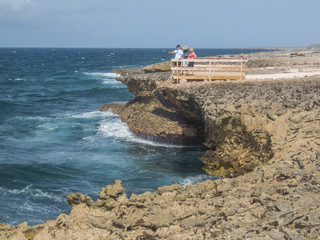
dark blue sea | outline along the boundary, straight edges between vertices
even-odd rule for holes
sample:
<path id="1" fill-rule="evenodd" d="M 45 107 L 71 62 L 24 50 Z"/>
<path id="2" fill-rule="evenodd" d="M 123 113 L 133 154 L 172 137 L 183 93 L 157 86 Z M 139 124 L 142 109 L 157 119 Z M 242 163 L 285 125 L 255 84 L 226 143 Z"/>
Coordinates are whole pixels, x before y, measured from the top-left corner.
<path id="1" fill-rule="evenodd" d="M 134 95 L 128 91 L 126 86 L 114 79 L 118 76 L 111 72 L 115 69 L 143 66 L 168 60 L 174 56 L 167 53 L 172 49 L 102 49 L 0 48 L 0 222 L 14 225 L 26 221 L 31 225 L 41 223 L 49 219 L 54 219 L 61 213 L 69 213 L 70 209 L 65 198 L 72 192 L 81 192 L 97 199 L 99 190 L 117 179 L 122 180 L 129 198 L 132 192 L 138 194 L 147 191 L 154 191 L 160 186 L 178 183 L 184 186 L 212 178 L 202 170 L 203 164 L 198 160 L 203 154 L 204 149 L 196 147 L 173 146 L 158 144 L 140 139 L 131 133 L 126 125 L 120 121 L 118 116 L 108 112 L 97 111 L 104 103 L 113 102 L 125 103 L 133 99 Z M 263 51 L 259 49 L 200 49 L 196 51 L 198 56 L 209 56 Z"/>

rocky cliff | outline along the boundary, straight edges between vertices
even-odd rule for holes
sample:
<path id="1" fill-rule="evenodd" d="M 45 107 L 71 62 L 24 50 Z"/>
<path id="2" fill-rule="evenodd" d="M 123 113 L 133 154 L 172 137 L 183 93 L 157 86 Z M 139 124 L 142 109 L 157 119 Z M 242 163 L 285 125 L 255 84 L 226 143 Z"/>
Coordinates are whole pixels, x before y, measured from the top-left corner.
<path id="1" fill-rule="evenodd" d="M 204 145 L 209 149 L 202 159 L 206 166 L 206 171 L 211 174 L 224 177 L 236 176 L 252 170 L 257 164 L 267 162 L 273 155 L 271 144 L 270 134 L 263 128 L 264 122 L 253 127 L 245 121 L 249 118 L 261 118 L 266 117 L 264 111 L 269 108 L 278 108 L 282 110 L 282 106 L 266 106 L 266 102 L 272 104 L 273 100 L 271 96 L 275 95 L 267 84 L 260 84 L 259 88 L 256 83 L 222 82 L 217 82 L 213 84 L 193 83 L 188 84 L 174 85 L 168 80 L 171 72 L 151 73 L 124 73 L 119 80 L 126 84 L 131 92 L 135 94 L 136 98 L 125 105 L 118 112 L 122 120 L 127 123 L 129 127 L 136 135 L 149 140 L 172 144 L 191 145 Z M 256 103 L 251 108 L 253 98 Z"/>
<path id="2" fill-rule="evenodd" d="M 174 85 L 166 80 L 170 73 L 161 72 L 125 73 L 120 80 L 128 84 L 129 89 L 137 95 L 136 99 L 123 106 L 109 104 L 103 109 L 116 111 L 137 135 L 157 141 L 165 141 L 175 144 L 204 144 L 208 149 L 202 159 L 206 164 L 206 171 L 219 176 L 232 177 L 190 185 L 184 188 L 179 185 L 165 186 L 160 188 L 154 193 L 126 196 L 120 180 L 100 190 L 100 198 L 96 201 L 80 193 L 68 195 L 68 203 L 74 207 L 69 215 L 62 214 L 55 220 L 31 227 L 24 223 L 17 226 L 0 225 L 0 238 L 9 239 L 198 239 L 319 239 L 320 231 L 320 111 L 320 76 L 271 80 L 219 81 L 211 83 L 191 83 Z M 300 72 L 320 70 L 320 53 L 310 51 L 291 55 L 291 52 L 263 53 L 249 55 L 249 74 L 292 73 L 295 68 Z"/>

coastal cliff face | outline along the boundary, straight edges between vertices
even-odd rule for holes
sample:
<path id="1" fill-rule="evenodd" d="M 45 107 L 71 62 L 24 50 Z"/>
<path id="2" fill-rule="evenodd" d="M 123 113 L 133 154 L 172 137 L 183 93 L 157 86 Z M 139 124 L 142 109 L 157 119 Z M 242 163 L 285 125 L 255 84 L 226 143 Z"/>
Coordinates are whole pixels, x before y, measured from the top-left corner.
<path id="1" fill-rule="evenodd" d="M 284 80 L 222 81 L 216 81 L 212 84 L 194 82 L 186 84 L 175 85 L 168 81 L 170 72 L 164 72 L 166 68 L 170 70 L 170 65 L 166 64 L 147 66 L 148 71 L 140 74 L 126 74 L 118 79 L 128 85 L 129 90 L 135 94 L 136 98 L 124 106 L 119 113 L 121 118 L 137 136 L 150 140 L 172 144 L 193 145 L 204 145 L 208 148 L 201 160 L 206 164 L 205 169 L 207 173 L 222 177 L 234 177 L 251 171 L 257 166 L 270 160 L 274 155 L 276 145 L 272 137 L 280 134 L 284 130 L 276 128 L 276 133 L 271 127 L 279 117 L 282 121 L 279 125 L 283 126 L 290 122 L 289 115 L 294 111 L 303 111 L 307 108 L 303 105 L 315 97 L 317 98 L 317 80 L 305 79 L 307 82 L 292 80 Z M 290 73 L 298 71 L 319 70 L 320 63 L 318 51 L 303 51 L 298 53 L 286 52 L 260 53 L 248 55 L 249 61 L 249 73 L 253 74 L 286 72 Z M 317 105 L 317 99 L 312 100 Z"/>
<path id="2" fill-rule="evenodd" d="M 275 94 L 271 91 L 266 91 L 267 86 L 258 87 L 254 84 L 248 84 L 233 82 L 221 82 L 213 84 L 205 84 L 201 83 L 174 85 L 167 81 L 169 73 L 145 73 L 143 74 L 126 74 L 118 80 L 128 85 L 130 91 L 136 94 L 136 98 L 128 103 L 118 112 L 122 120 L 127 123 L 131 131 L 141 137 L 149 140 L 171 144 L 190 145 L 205 145 L 208 149 L 202 160 L 206 165 L 205 170 L 210 174 L 223 177 L 233 177 L 252 170 L 261 163 L 267 162 L 273 155 L 271 144 L 270 134 L 263 129 L 265 114 L 259 115 L 259 111 L 263 112 L 270 107 L 260 103 L 266 100 L 271 104 L 269 97 Z M 248 116 L 262 121 L 261 125 L 253 127 L 247 122 Z M 251 99 L 255 99 L 256 107 L 251 107 Z M 282 109 L 281 105 L 272 107 Z"/>
<path id="3" fill-rule="evenodd" d="M 123 73 L 123 76 L 119 80 L 128 86 L 129 90 L 135 94 L 136 98 L 123 106 L 119 113 L 121 120 L 127 123 L 131 131 L 140 137 L 150 140 L 169 144 L 190 145 L 196 145 L 201 144 L 204 139 L 204 129 L 201 117 L 199 119 L 200 110 L 196 104 L 189 101 L 187 105 L 183 106 L 183 101 L 179 102 L 171 102 L 170 99 L 165 97 L 165 94 L 172 94 L 167 91 L 161 92 L 163 88 L 160 86 L 172 85 L 167 81 L 172 73 L 167 72 L 156 72 L 136 74 L 137 73 Z M 109 107 L 106 104 L 105 109 L 114 109 Z M 150 68 L 148 71 L 152 71 Z"/>
<path id="4" fill-rule="evenodd" d="M 100 190 L 100 199 L 93 201 L 91 197 L 78 193 L 73 193 L 68 196 L 68 203 L 73 207 L 70 215 L 62 214 L 55 220 L 31 227 L 26 222 L 17 226 L 0 225 L 0 238 L 9 239 L 175 239 L 319 239 L 320 233 L 320 91 L 320 76 L 286 79 L 270 80 L 216 81 L 212 83 L 191 83 L 174 85 L 164 79 L 169 73 L 154 73 L 128 74 L 119 80 L 127 83 L 130 91 L 135 92 L 136 99 L 124 105 L 107 104 L 103 110 L 111 110 L 117 113 L 137 135 L 159 141 L 169 141 L 175 143 L 204 144 L 208 149 L 201 161 L 205 162 L 207 172 L 219 176 L 231 177 L 212 181 L 210 180 L 183 188 L 178 184 L 161 187 L 154 193 L 148 192 L 138 195 L 127 196 L 120 180 Z M 249 55 L 249 73 L 277 73 L 291 68 L 312 69 L 320 68 L 319 60 L 320 53 L 310 52 L 291 56 L 288 52 Z M 308 56 L 317 54 L 318 58 L 306 66 Z M 159 81 L 152 81 L 154 74 L 159 74 Z"/>

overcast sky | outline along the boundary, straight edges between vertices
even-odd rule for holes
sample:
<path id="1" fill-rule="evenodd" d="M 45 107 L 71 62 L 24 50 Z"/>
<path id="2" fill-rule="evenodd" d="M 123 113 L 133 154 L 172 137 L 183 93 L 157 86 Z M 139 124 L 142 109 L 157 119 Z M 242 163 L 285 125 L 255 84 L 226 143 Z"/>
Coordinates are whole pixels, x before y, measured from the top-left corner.
<path id="1" fill-rule="evenodd" d="M 161 47 L 174 47 L 177 43 L 190 45 L 199 48 L 231 48 L 254 47 L 282 47 L 307 46 L 311 44 L 320 43 L 320 33 L 319 29 L 320 19 L 320 0 L 213 0 L 90 0 L 0 0 L 0 47 L 139 47 L 154 48 Z"/>

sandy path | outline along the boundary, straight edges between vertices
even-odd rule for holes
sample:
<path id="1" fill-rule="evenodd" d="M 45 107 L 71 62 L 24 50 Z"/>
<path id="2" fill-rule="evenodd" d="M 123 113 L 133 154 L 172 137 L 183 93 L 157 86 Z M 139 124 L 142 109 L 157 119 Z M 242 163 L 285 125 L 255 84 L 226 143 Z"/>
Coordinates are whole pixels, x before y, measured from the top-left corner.
<path id="1" fill-rule="evenodd" d="M 320 75 L 320 71 L 316 71 L 318 72 L 306 72 L 290 73 L 286 73 L 268 74 L 248 75 L 246 75 L 246 79 L 250 80 L 253 79 L 281 79 L 285 78 L 287 79 L 294 78 L 307 77 L 311 76 Z"/>

